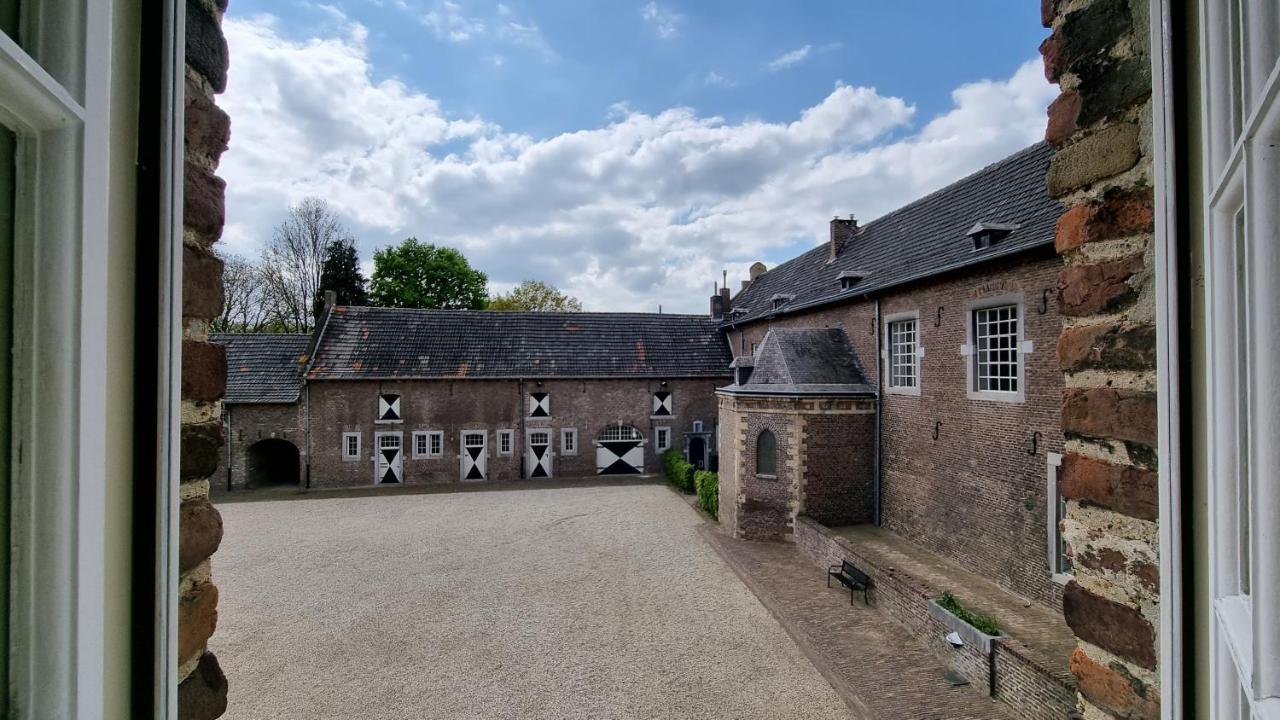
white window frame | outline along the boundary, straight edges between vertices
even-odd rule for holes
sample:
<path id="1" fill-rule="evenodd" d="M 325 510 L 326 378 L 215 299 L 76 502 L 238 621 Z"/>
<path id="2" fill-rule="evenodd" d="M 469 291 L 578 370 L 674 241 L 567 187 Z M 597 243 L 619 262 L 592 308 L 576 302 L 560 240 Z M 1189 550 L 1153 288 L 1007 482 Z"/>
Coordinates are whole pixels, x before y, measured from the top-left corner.
<path id="1" fill-rule="evenodd" d="M 497 454 L 500 456 L 511 456 L 514 452 L 514 431 L 510 429 L 501 429 L 497 431 L 497 440 L 498 450 Z M 506 450 L 503 449 L 504 440 L 506 444 Z"/>
<path id="2" fill-rule="evenodd" d="M 431 435 L 430 431 L 413 431 L 412 436 L 412 459 L 423 459 L 431 457 L 430 451 Z M 420 453 L 418 445 L 420 439 L 426 444 L 424 450 Z"/>
<path id="3" fill-rule="evenodd" d="M 39 61 L 0 32 L 0 118 L 17 135 L 13 264 L 12 441 L 9 642 L 9 695 L 24 717 L 77 717 L 90 715 L 104 705 L 104 629 L 102 600 L 105 595 L 106 472 L 107 379 L 101 353 L 107 342 L 107 251 L 111 118 L 112 9 L 110 3 L 56 0 L 24 6 L 23 31 L 29 48 L 41 48 Z M 179 392 L 174 370 L 180 351 L 180 323 L 170 302 L 178 296 L 172 286 L 162 300 L 160 416 L 172 430 L 160 438 L 158 462 L 162 479 L 158 507 L 158 636 L 154 666 L 159 682 L 176 681 L 176 594 L 176 500 L 167 480 L 178 476 L 177 408 Z M 169 205 L 160 221 L 164 241 L 180 236 L 180 219 Z M 161 171 L 164 187 L 180 198 L 181 181 L 172 187 L 174 164 Z M 161 267 L 166 276 L 181 267 L 164 246 Z M 161 707 L 176 707 L 172 688 L 155 689 Z M 181 113 L 181 89 L 164 97 L 173 113 Z M 170 142 L 179 137 L 181 125 L 166 128 Z"/>
<path id="4" fill-rule="evenodd" d="M 358 432 L 342 432 L 342 443 L 341 450 L 343 461 L 358 461 L 362 456 L 362 433 Z M 353 456 L 350 452 L 350 440 L 355 438 L 356 444 L 356 451 Z"/>
<path id="5" fill-rule="evenodd" d="M 1059 518 L 1058 504 L 1059 492 L 1059 475 L 1063 456 L 1059 453 L 1047 452 L 1046 473 L 1047 482 L 1046 492 L 1047 563 L 1052 580 L 1061 585 L 1067 584 L 1073 577 L 1072 573 L 1060 566 L 1058 548 L 1062 540 L 1062 532 L 1058 526 Z"/>
<path id="6" fill-rule="evenodd" d="M 1212 604 L 1209 651 L 1211 715 L 1224 720 L 1280 718 L 1280 521 L 1280 489 L 1275 481 L 1280 467 L 1280 384 L 1276 371 L 1280 348 L 1280 331 L 1273 319 L 1280 297 L 1280 251 L 1274 238 L 1280 230 L 1280 211 L 1275 200 L 1280 189 L 1280 43 L 1273 28 L 1280 19 L 1274 0 L 1242 0 L 1243 14 L 1253 22 L 1237 26 L 1229 12 L 1230 3 L 1200 2 L 1200 64 L 1204 205 L 1202 209 L 1205 300 L 1206 366 L 1209 600 Z M 1237 233 L 1236 213 L 1243 212 L 1243 233 Z"/>
<path id="7" fill-rule="evenodd" d="M 445 439 L 443 431 L 427 431 L 426 433 L 428 440 L 428 452 L 426 457 L 429 459 L 435 459 L 443 457 Z"/>
<path id="8" fill-rule="evenodd" d="M 885 369 L 885 387 L 887 392 L 891 394 L 914 396 L 920 396 L 922 381 L 921 374 L 922 358 L 924 354 L 924 347 L 921 341 L 921 325 L 918 311 L 888 314 L 883 318 L 884 336 L 884 348 L 882 358 Z M 895 358 L 893 332 L 895 323 L 914 322 L 914 346 L 911 356 L 913 364 L 913 371 L 914 385 L 896 385 L 893 371 Z"/>
<path id="9" fill-rule="evenodd" d="M 654 445 L 655 453 L 660 454 L 672 448 L 673 444 L 672 432 L 670 426 L 654 426 Z"/>
<path id="10" fill-rule="evenodd" d="M 1025 339 L 1026 309 L 1022 294 L 1017 293 L 973 300 L 966 304 L 965 322 L 966 344 L 961 347 L 961 354 L 966 360 L 966 392 L 968 399 L 973 400 L 1021 403 L 1025 402 L 1026 384 L 1026 356 L 1033 352 L 1033 344 Z M 1017 310 L 1017 337 L 1015 343 L 1017 351 L 1017 360 L 1016 391 L 977 390 L 977 355 L 975 331 L 975 319 L 977 312 L 1007 305 L 1015 306 Z"/>
<path id="11" fill-rule="evenodd" d="M 565 456 L 576 456 L 578 453 L 578 434 L 576 428 L 561 428 L 561 454 Z"/>
<path id="12" fill-rule="evenodd" d="M 704 422 L 700 420 L 696 420 L 692 422 L 692 433 L 704 433 Z"/>

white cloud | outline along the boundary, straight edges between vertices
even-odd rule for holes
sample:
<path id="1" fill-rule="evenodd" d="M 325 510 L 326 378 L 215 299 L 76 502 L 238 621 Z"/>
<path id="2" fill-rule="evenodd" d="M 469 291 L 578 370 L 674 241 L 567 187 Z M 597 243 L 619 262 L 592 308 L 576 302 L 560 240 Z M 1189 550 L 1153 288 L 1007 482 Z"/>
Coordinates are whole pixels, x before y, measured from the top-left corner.
<path id="1" fill-rule="evenodd" d="M 421 20 L 437 37 L 459 43 L 466 42 L 477 36 L 484 34 L 486 30 L 485 24 L 481 18 L 468 16 L 458 3 L 447 0 L 440 0 L 422 16 Z"/>
<path id="2" fill-rule="evenodd" d="M 725 88 L 730 88 L 735 87 L 737 82 L 723 75 L 716 71 L 711 71 L 704 77 L 704 85 L 709 86 Z"/>
<path id="3" fill-rule="evenodd" d="M 952 92 L 953 108 L 913 130 L 915 109 L 903 99 L 882 96 L 870 88 L 841 85 L 790 122 L 730 121 L 678 107 L 650 115 L 617 103 L 602 126 L 543 138 L 510 133 L 482 118 L 453 116 L 431 97 L 396 80 L 374 81 L 362 32 L 293 42 L 281 36 L 268 18 L 226 19 L 225 28 L 235 60 L 223 104 L 233 120 L 232 143 L 220 170 L 228 182 L 228 224 L 223 244 L 253 254 L 290 203 L 312 194 L 327 199 L 356 229 L 364 258 L 378 245 L 410 235 L 459 248 L 501 288 L 528 276 L 551 282 L 582 298 L 590 309 L 655 309 L 700 311 L 722 268 L 741 278 L 751 262 L 786 248 L 820 242 L 831 214 L 853 212 L 868 220 L 1039 139 L 1053 88 L 1043 80 L 1038 60 L 1029 61 L 1011 79 L 974 82 Z"/>
<path id="4" fill-rule="evenodd" d="M 644 20 L 651 25 L 659 38 L 664 39 L 669 39 L 676 36 L 684 19 L 683 15 L 669 8 L 652 1 L 642 7 L 641 15 Z"/>
<path id="5" fill-rule="evenodd" d="M 483 40 L 530 49 L 548 59 L 553 59 L 557 56 L 545 38 L 536 22 L 522 16 L 506 4 L 499 3 L 492 14 L 487 17 L 474 13 L 461 3 L 450 0 L 435 0 L 428 10 L 422 12 L 404 0 L 398 0 L 397 6 L 408 13 L 417 15 L 419 20 L 430 29 L 437 38 L 460 44 Z M 490 61 L 499 55 L 490 55 Z M 502 62 L 494 62 L 496 67 Z"/>
<path id="6" fill-rule="evenodd" d="M 769 70 L 774 72 L 801 64 L 809 57 L 812 49 L 811 45 L 807 44 L 799 48 L 782 54 L 766 63 L 766 66 Z"/>

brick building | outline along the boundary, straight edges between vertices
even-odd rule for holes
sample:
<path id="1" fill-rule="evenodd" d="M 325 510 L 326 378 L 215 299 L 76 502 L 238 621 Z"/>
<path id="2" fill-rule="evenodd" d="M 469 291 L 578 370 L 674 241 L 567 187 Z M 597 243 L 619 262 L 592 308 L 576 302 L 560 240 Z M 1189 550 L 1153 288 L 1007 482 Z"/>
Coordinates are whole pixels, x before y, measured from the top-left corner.
<path id="1" fill-rule="evenodd" d="M 229 442 L 223 477 L 228 489 L 275 483 L 328 487 L 386 484 L 427 484 L 656 472 L 660 454 L 673 447 L 704 468 L 715 464 L 716 387 L 728 381 L 730 357 L 716 320 L 705 316 L 626 313 L 512 313 L 418 310 L 337 306 L 329 309 L 312 338 L 297 335 L 221 336 L 230 362 L 226 422 Z"/>

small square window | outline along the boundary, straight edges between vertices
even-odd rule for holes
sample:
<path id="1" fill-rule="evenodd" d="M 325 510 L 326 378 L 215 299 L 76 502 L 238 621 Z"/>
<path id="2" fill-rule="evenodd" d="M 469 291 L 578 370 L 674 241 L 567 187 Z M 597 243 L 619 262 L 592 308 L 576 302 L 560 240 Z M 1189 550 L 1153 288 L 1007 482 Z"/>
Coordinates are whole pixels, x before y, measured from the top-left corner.
<path id="1" fill-rule="evenodd" d="M 576 429 L 566 428 L 561 430 L 561 452 L 565 455 L 577 455 L 577 433 Z"/>
<path id="2" fill-rule="evenodd" d="M 513 436 L 513 431 L 509 430 L 499 430 L 498 435 L 499 455 L 508 455 L 512 454 Z"/>
<path id="3" fill-rule="evenodd" d="M 345 432 L 343 435 L 343 456 L 344 460 L 358 460 L 361 455 L 361 434 L 357 432 Z"/>
<path id="4" fill-rule="evenodd" d="M 703 421 L 699 420 L 697 421 L 693 421 L 692 426 L 692 432 L 697 433 L 702 433 L 704 430 L 704 425 Z"/>
<path id="5" fill-rule="evenodd" d="M 415 431 L 413 434 L 413 458 L 423 458 L 429 456 L 429 433 L 422 431 Z"/>
<path id="6" fill-rule="evenodd" d="M 443 432 L 439 431 L 432 431 L 428 433 L 428 456 L 435 458 L 441 457 L 443 453 Z"/>
<path id="7" fill-rule="evenodd" d="M 664 427 L 655 428 L 655 451 L 661 453 L 671 448 L 671 435 L 670 428 Z"/>

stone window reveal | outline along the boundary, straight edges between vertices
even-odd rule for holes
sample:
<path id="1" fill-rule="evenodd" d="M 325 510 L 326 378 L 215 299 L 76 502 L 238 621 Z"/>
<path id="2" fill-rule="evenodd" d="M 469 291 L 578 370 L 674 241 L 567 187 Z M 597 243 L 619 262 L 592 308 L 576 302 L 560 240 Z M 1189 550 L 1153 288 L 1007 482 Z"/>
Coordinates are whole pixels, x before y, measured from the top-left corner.
<path id="1" fill-rule="evenodd" d="M 776 457 L 777 453 L 776 438 L 773 432 L 769 430 L 763 430 L 757 438 L 756 451 L 756 474 L 761 476 L 776 477 L 777 473 L 777 464 Z"/>

